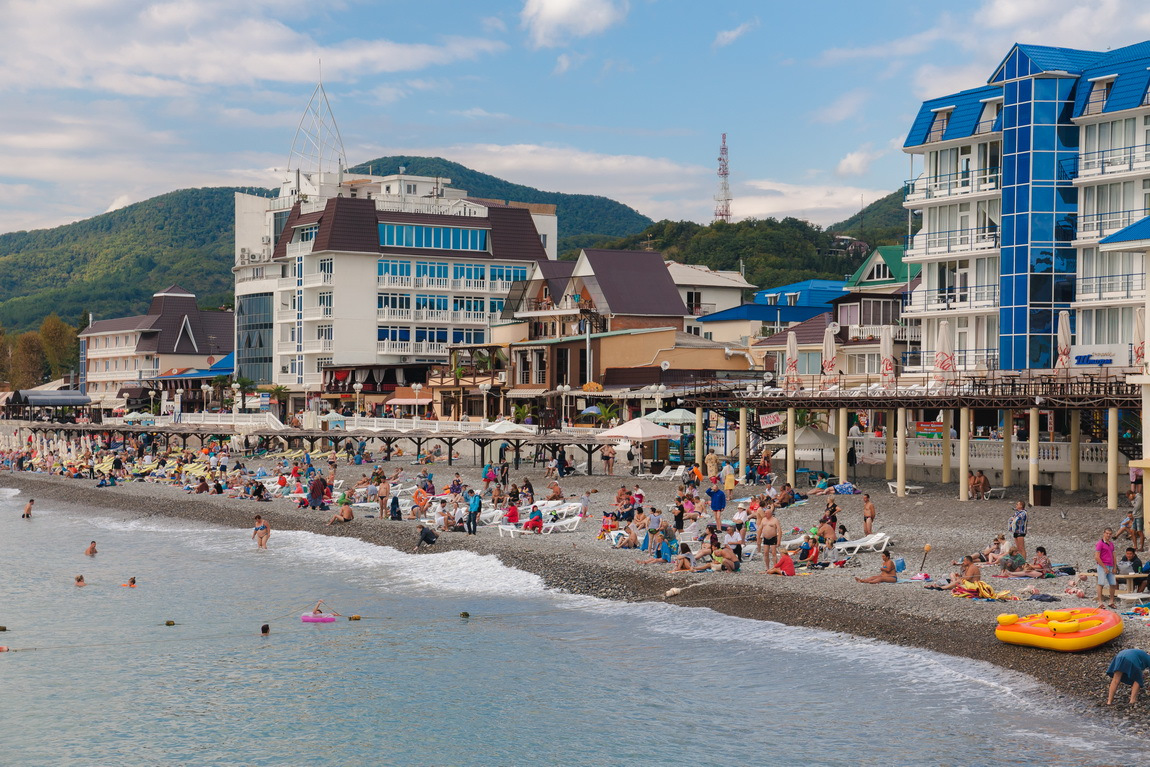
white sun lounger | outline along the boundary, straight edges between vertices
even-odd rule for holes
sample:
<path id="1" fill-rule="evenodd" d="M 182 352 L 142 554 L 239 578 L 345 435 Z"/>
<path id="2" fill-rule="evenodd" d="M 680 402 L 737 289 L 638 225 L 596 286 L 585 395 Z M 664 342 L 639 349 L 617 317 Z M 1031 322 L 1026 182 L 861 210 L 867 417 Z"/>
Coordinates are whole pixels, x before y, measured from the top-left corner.
<path id="1" fill-rule="evenodd" d="M 904 487 L 906 494 L 922 494 L 924 490 L 924 486 L 920 486 L 907 484 Z M 888 482 L 888 488 L 891 494 L 897 494 L 897 482 Z"/>
<path id="2" fill-rule="evenodd" d="M 567 517 L 554 522 L 543 524 L 542 533 L 546 535 L 556 532 L 575 532 L 583 517 L 575 516 Z"/>
<path id="3" fill-rule="evenodd" d="M 834 550 L 850 556 L 852 556 L 862 551 L 880 551 L 886 548 L 890 536 L 885 533 L 875 533 L 855 540 L 834 543 Z"/>

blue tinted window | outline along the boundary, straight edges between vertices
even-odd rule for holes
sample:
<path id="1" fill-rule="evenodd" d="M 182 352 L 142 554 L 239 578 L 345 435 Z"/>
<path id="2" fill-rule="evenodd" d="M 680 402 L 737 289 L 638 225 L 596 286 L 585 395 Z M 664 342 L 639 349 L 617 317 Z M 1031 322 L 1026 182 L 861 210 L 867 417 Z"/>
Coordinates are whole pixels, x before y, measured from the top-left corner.
<path id="1" fill-rule="evenodd" d="M 1033 81 L 1028 79 L 1019 82 L 1018 87 L 1018 101 L 1021 102 L 1029 101 L 1032 97 L 1032 89 Z M 1020 72 L 1020 76 L 1029 73 L 1027 72 Z"/>
<path id="2" fill-rule="evenodd" d="M 1060 273 L 1076 273 L 1076 256 L 1077 252 L 1074 248 L 1062 247 L 1055 248 L 1054 271 Z"/>
<path id="3" fill-rule="evenodd" d="M 1031 242 L 1049 242 L 1053 240 L 1053 217 L 1047 214 L 1035 214 L 1031 220 Z M 1047 256 L 1046 260 L 1051 267 L 1040 271 L 1049 271 L 1052 266 L 1052 255 L 1047 250 Z"/>
<path id="4" fill-rule="evenodd" d="M 1051 361 L 1052 341 L 1051 335 L 1045 336 L 1031 336 L 1029 340 L 1029 366 L 1032 368 L 1048 368 L 1052 367 Z"/>
<path id="5" fill-rule="evenodd" d="M 1054 291 L 1053 300 L 1057 303 L 1068 303 L 1075 300 L 1076 284 L 1075 279 L 1069 275 L 1054 278 Z"/>
<path id="6" fill-rule="evenodd" d="M 1057 99 L 1057 80 L 1046 78 L 1039 78 L 1034 81 L 1034 96 L 1035 100 L 1046 100 L 1051 101 Z"/>
<path id="7" fill-rule="evenodd" d="M 1012 316 L 1012 310 L 1008 308 L 1000 308 L 999 312 L 1000 316 L 999 319 L 1000 333 L 1005 334 L 1009 334 L 1013 332 L 1013 325 L 1011 320 Z"/>

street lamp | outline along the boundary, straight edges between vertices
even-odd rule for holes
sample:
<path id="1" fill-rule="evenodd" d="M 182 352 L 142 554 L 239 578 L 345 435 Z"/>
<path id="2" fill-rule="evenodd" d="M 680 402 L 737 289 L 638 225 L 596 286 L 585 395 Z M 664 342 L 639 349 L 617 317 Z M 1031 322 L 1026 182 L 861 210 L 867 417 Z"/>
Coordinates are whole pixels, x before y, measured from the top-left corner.
<path id="1" fill-rule="evenodd" d="M 205 382 L 200 388 L 203 394 L 203 409 L 206 414 L 210 407 L 212 387 Z"/>
<path id="2" fill-rule="evenodd" d="M 660 383 L 652 386 L 655 396 L 656 408 L 661 409 L 663 402 L 663 395 L 666 393 L 667 389 L 666 385 Z"/>
<path id="3" fill-rule="evenodd" d="M 154 402 L 156 391 L 152 389 L 148 389 L 147 393 L 150 399 L 150 412 L 154 412 L 155 409 Z"/>
<path id="4" fill-rule="evenodd" d="M 232 389 L 233 395 L 233 413 L 235 414 L 239 412 L 239 406 L 240 386 L 237 382 L 233 382 L 230 388 Z"/>
<path id="5" fill-rule="evenodd" d="M 479 385 L 479 389 L 482 397 L 482 409 L 483 421 L 486 422 L 488 417 L 488 395 L 492 387 L 490 383 L 484 382 Z"/>
<path id="6" fill-rule="evenodd" d="M 363 389 L 363 384 L 357 381 L 352 387 L 355 393 L 356 411 L 357 417 L 361 409 L 360 404 L 360 396 Z"/>
<path id="7" fill-rule="evenodd" d="M 560 425 L 563 425 L 565 414 L 565 400 L 567 395 L 573 388 L 568 384 L 561 384 L 556 387 L 556 391 L 560 394 L 560 398 L 561 404 L 559 416 Z"/>
<path id="8" fill-rule="evenodd" d="M 419 400 L 421 391 L 424 388 L 422 384 L 418 383 L 414 383 L 411 387 L 414 393 L 415 397 L 415 407 L 418 408 L 420 407 Z"/>

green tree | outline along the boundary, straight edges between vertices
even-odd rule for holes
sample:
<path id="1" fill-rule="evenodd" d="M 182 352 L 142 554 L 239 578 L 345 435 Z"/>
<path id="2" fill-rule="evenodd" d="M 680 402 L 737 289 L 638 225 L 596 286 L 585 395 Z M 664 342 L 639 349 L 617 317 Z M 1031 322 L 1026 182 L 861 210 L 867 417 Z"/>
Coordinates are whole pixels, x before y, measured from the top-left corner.
<path id="1" fill-rule="evenodd" d="M 39 333 L 44 355 L 48 364 L 50 377 L 55 379 L 74 369 L 78 359 L 78 346 L 75 328 L 66 323 L 54 312 L 43 320 L 40 326 Z"/>
<path id="2" fill-rule="evenodd" d="M 10 381 L 13 389 L 18 390 L 29 389 L 44 382 L 47 369 L 47 363 L 41 341 L 38 333 L 31 331 L 21 334 L 16 340 L 12 347 L 10 366 Z"/>
<path id="3" fill-rule="evenodd" d="M 286 422 L 287 408 L 288 401 L 290 394 L 290 390 L 287 386 L 281 385 L 275 385 L 267 388 L 270 397 L 276 401 L 279 409 L 279 417 L 281 421 Z"/>
<path id="4" fill-rule="evenodd" d="M 611 402 L 612 403 L 600 404 L 600 413 L 597 420 L 602 424 L 606 426 L 611 420 L 620 418 L 621 409 L 619 403 Z"/>
<path id="5" fill-rule="evenodd" d="M 246 409 L 246 400 L 247 396 L 255 391 L 257 387 L 255 382 L 251 379 L 244 377 L 238 377 L 234 379 L 233 383 L 238 386 L 238 390 L 241 396 L 241 408 Z"/>

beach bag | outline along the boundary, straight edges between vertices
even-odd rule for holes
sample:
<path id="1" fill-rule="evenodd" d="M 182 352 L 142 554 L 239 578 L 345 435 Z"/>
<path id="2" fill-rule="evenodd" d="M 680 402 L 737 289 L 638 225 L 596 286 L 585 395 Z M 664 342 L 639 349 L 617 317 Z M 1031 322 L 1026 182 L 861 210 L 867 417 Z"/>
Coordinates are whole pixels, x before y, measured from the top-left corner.
<path id="1" fill-rule="evenodd" d="M 904 558 L 899 557 L 895 559 L 895 568 L 896 572 L 904 572 L 906 568 L 906 564 Z"/>

